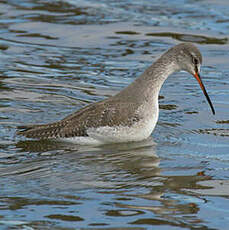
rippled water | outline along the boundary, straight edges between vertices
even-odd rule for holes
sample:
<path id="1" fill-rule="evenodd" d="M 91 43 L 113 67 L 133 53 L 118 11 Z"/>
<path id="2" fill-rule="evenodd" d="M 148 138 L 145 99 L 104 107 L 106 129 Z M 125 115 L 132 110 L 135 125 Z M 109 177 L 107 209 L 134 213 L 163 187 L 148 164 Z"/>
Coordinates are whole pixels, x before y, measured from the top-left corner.
<path id="1" fill-rule="evenodd" d="M 9 0 L 0 2 L 0 177 L 0 229 L 184 229 L 228 229 L 229 219 L 229 103 L 229 48 L 228 44 L 229 12 L 229 1 L 202 0 L 124 1 L 65 0 L 59 1 L 37 0 Z M 188 41 L 197 44 L 203 55 L 202 77 L 216 110 L 217 115 L 213 116 L 197 83 L 189 74 L 183 72 L 174 74 L 166 82 L 160 94 L 160 116 L 158 124 L 151 138 L 145 142 L 99 147 L 81 147 L 70 144 L 45 141 L 29 141 L 15 135 L 16 127 L 21 124 L 34 123 L 44 123 L 58 120 L 87 104 L 100 100 L 114 94 L 130 83 L 164 51 L 182 41 Z"/>

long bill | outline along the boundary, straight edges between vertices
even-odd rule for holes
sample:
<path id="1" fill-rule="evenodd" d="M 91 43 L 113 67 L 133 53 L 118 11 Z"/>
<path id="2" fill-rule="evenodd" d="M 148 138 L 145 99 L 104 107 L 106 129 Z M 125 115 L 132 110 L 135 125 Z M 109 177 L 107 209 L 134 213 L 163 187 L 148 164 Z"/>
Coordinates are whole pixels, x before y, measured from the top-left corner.
<path id="1" fill-rule="evenodd" d="M 213 115 L 215 115 L 215 110 L 211 101 L 209 97 L 202 81 L 200 75 L 196 72 L 194 75 L 194 76 L 198 82 L 207 100 L 211 108 Z"/>

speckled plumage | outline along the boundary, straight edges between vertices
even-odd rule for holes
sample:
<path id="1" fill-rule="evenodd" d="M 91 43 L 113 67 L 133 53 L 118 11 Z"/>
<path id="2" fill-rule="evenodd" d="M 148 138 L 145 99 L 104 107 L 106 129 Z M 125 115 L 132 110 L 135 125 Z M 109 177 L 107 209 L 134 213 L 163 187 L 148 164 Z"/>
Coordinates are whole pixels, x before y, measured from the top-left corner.
<path id="1" fill-rule="evenodd" d="M 102 101 L 88 105 L 63 119 L 63 120 L 48 124 L 40 125 L 31 125 L 18 127 L 22 130 L 17 133 L 29 138 L 48 139 L 61 139 L 73 141 L 80 144 L 89 144 L 94 141 L 101 144 L 115 142 L 138 141 L 145 139 L 150 135 L 154 128 L 158 119 L 159 108 L 158 107 L 158 97 L 160 89 L 163 83 L 169 75 L 176 71 L 185 70 L 194 75 L 197 72 L 199 72 L 202 59 L 200 52 L 195 46 L 189 43 L 182 43 L 170 49 L 148 68 L 146 69 L 144 73 L 131 84 L 116 95 Z M 194 59 L 197 63 L 193 63 Z"/>
<path id="2" fill-rule="evenodd" d="M 72 114 L 60 121 L 48 124 L 43 125 L 21 126 L 20 128 L 25 130 L 18 132 L 21 134 L 29 138 L 39 138 L 43 139 L 50 138 L 67 138 L 77 136 L 88 136 L 87 131 L 88 128 L 96 128 L 102 126 L 110 126 L 125 125 L 130 126 L 134 122 L 139 120 L 140 116 L 134 113 L 135 108 L 136 104 L 131 105 L 131 104 L 123 102 L 118 102 L 114 108 L 112 103 L 108 100 L 104 100 L 87 106 Z"/>

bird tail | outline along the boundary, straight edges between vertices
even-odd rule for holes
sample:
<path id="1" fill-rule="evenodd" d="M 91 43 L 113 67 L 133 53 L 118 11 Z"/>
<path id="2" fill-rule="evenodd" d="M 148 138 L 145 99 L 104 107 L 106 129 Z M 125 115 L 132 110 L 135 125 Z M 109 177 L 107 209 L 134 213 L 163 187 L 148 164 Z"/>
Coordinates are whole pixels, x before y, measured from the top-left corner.
<path id="1" fill-rule="evenodd" d="M 16 133 L 17 135 L 21 135 L 27 137 L 27 138 L 44 139 L 56 138 L 59 137 L 61 127 L 59 123 L 57 121 L 56 123 L 40 125 L 33 125 L 17 126 L 18 130 Z"/>

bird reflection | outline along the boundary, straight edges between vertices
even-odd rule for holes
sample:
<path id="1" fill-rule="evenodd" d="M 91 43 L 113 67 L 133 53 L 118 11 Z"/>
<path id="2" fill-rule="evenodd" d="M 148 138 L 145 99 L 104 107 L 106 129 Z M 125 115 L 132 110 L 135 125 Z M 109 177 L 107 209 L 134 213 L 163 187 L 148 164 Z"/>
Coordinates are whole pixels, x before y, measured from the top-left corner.
<path id="1" fill-rule="evenodd" d="M 178 176 L 170 175 L 165 175 L 163 167 L 160 164 L 161 160 L 156 153 L 157 145 L 152 138 L 142 142 L 107 145 L 96 147 L 79 146 L 62 143 L 45 141 L 34 141 L 18 142 L 17 147 L 28 154 L 38 153 L 36 158 L 29 158 L 17 164 L 4 169 L 4 173 L 0 168 L 0 175 L 8 176 L 13 175 L 15 180 L 19 179 L 23 189 L 27 192 L 32 191 L 39 185 L 39 192 L 56 196 L 61 190 L 72 196 L 79 191 L 86 191 L 86 188 L 106 196 L 112 195 L 111 205 L 114 211 L 111 211 L 109 206 L 105 215 L 126 215 L 122 209 L 130 212 L 139 214 L 139 218 L 136 218 L 133 224 L 157 224 L 164 223 L 169 225 L 180 226 L 179 221 L 184 221 L 184 215 L 195 214 L 199 212 L 199 204 L 192 200 L 188 201 L 184 199 L 188 194 L 187 190 L 191 189 L 193 190 L 203 188 L 198 182 L 211 179 L 202 172 L 195 175 L 182 175 Z M 153 213 L 161 218 L 149 218 L 145 219 L 140 217 L 147 211 Z M 30 183 L 30 187 L 26 186 L 28 180 L 32 180 L 35 188 Z M 187 219 L 187 227 L 189 222 L 191 226 L 192 219 Z M 202 199 L 196 196 L 197 200 Z M 202 219 L 198 219 L 200 224 Z M 195 215 L 193 215 L 193 220 L 195 219 Z"/>

